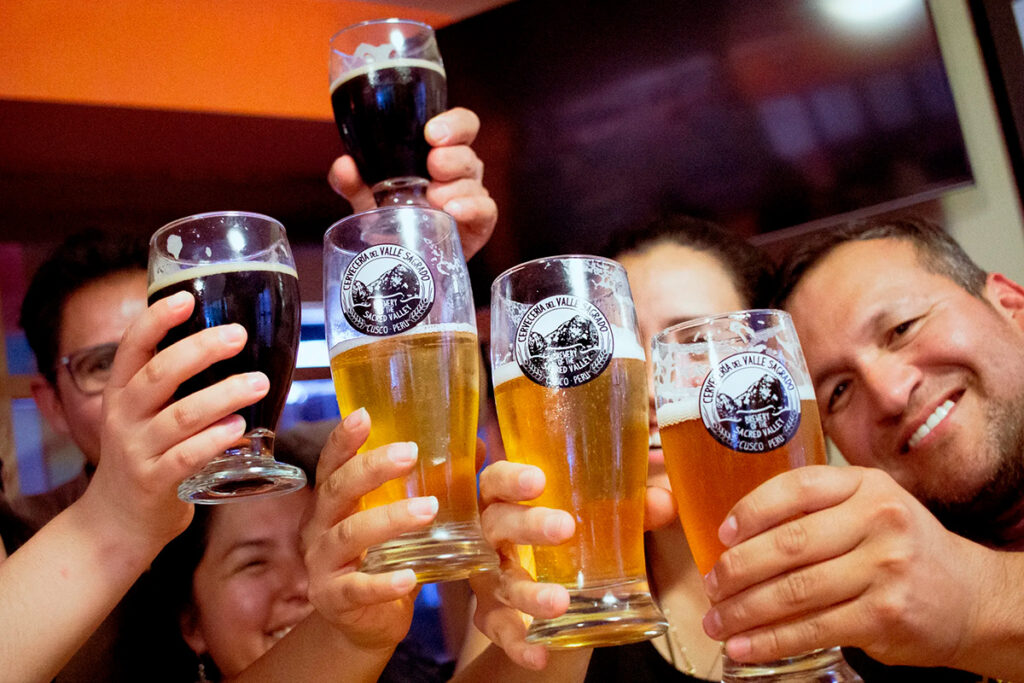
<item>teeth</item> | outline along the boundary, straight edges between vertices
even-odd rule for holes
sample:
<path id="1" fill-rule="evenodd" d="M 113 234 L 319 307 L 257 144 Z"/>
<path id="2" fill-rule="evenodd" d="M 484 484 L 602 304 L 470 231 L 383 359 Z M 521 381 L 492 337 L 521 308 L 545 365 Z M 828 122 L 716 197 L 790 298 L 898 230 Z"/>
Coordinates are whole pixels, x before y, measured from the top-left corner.
<path id="1" fill-rule="evenodd" d="M 954 405 L 953 400 L 948 400 L 938 407 L 935 410 L 927 419 L 914 433 L 908 441 L 908 446 L 913 448 L 933 430 L 948 414 Z"/>
<path id="2" fill-rule="evenodd" d="M 650 435 L 649 440 L 649 448 L 661 448 L 661 441 L 660 432 L 656 431 Z"/>
<path id="3" fill-rule="evenodd" d="M 289 633 L 295 625 L 292 625 L 273 631 L 270 635 L 272 639 L 276 641 L 281 639 Z"/>

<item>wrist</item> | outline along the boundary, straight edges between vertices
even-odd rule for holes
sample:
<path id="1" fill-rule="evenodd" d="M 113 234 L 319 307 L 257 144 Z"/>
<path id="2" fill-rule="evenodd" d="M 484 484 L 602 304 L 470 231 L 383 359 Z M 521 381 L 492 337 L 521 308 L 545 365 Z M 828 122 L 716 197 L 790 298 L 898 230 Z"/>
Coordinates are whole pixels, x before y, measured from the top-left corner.
<path id="1" fill-rule="evenodd" d="M 88 538 L 93 539 L 93 549 L 103 564 L 113 569 L 120 567 L 125 572 L 133 573 L 145 570 L 170 538 L 157 537 L 143 528 L 130 512 L 113 503 L 91 485 L 77 501 L 68 508 L 72 523 L 84 531 Z"/>

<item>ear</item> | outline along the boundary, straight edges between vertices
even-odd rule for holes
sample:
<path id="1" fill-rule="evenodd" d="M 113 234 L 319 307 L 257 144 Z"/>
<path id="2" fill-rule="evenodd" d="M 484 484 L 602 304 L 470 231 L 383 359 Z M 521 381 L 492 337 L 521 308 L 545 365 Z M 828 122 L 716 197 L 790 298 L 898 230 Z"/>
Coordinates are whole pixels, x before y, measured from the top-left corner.
<path id="1" fill-rule="evenodd" d="M 30 381 L 30 389 L 38 409 L 54 431 L 65 436 L 70 436 L 70 432 L 62 403 L 57 388 L 41 376 L 37 375 Z"/>
<path id="2" fill-rule="evenodd" d="M 1024 287 L 1003 275 L 998 273 L 992 273 L 987 276 L 985 291 L 985 296 L 996 309 L 1024 331 Z"/>
<path id="3" fill-rule="evenodd" d="M 179 618 L 180 631 L 183 639 L 196 655 L 202 655 L 209 651 L 201 629 L 198 623 L 198 616 L 194 606 L 190 606 L 182 612 Z"/>

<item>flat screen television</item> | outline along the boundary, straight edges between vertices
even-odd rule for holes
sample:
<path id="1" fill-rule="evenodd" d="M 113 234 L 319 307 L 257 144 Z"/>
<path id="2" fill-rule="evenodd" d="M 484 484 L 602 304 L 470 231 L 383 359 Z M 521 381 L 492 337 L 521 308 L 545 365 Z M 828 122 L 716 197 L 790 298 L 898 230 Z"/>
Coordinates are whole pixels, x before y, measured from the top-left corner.
<path id="1" fill-rule="evenodd" d="M 479 299 L 485 299 L 489 275 L 525 259 L 558 253 L 595 251 L 616 231 L 662 212 L 685 212 L 720 222 L 747 238 L 762 241 L 787 228 L 837 221 L 852 213 L 899 208 L 972 181 L 972 176 L 934 28 L 924 0 L 890 0 L 884 3 L 847 0 L 650 0 L 629 3 L 579 0 L 519 0 L 440 29 L 437 36 L 447 71 L 450 105 L 468 106 L 480 115 L 483 127 L 474 146 L 486 165 L 485 182 L 502 208 L 497 233 L 474 264 Z"/>

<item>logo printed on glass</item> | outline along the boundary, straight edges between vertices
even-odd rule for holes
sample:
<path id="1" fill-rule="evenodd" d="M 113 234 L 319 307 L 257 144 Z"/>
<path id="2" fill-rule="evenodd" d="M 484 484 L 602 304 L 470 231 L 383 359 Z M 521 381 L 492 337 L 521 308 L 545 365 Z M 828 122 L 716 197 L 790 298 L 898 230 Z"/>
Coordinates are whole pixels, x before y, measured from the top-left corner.
<path id="1" fill-rule="evenodd" d="M 425 318 L 433 305 L 435 288 L 432 274 L 425 261 L 417 254 L 399 245 L 377 245 L 360 251 L 343 272 L 340 295 L 342 310 L 346 319 L 360 333 L 375 336 L 389 336 L 409 330 Z"/>
<path id="2" fill-rule="evenodd" d="M 614 350 L 614 339 L 610 324 L 598 308 L 589 302 L 571 295 L 560 295 L 547 298 L 530 307 L 517 327 L 514 350 L 515 359 L 525 375 L 538 384 L 552 388 L 563 388 L 579 386 L 599 376 L 609 364 Z"/>
<path id="3" fill-rule="evenodd" d="M 792 376 L 784 365 L 770 355 L 753 352 L 742 352 L 723 359 L 705 378 L 700 391 L 700 412 L 704 425 L 714 438 L 726 447 L 743 452 L 766 452 L 782 446 L 794 436 L 800 424 L 801 408 L 799 391 Z"/>

